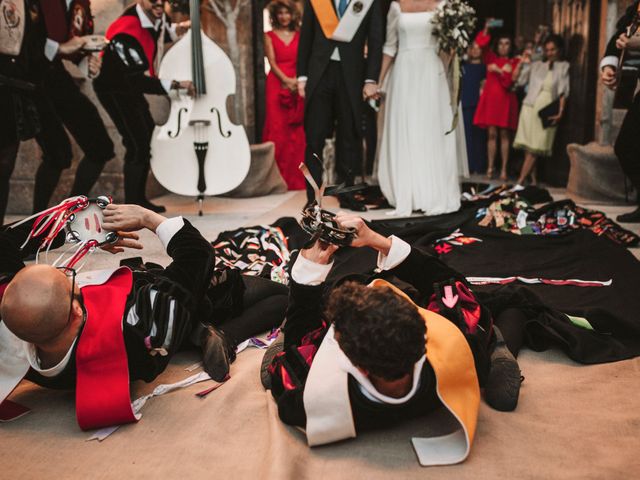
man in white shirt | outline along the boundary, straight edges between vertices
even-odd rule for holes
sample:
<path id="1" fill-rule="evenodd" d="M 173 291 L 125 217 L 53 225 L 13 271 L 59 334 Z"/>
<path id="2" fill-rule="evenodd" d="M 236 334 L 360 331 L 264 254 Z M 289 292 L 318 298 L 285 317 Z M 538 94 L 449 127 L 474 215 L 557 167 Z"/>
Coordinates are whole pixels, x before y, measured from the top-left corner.
<path id="1" fill-rule="evenodd" d="M 333 265 L 332 257 L 337 247 L 319 242 L 312 247 L 301 251 L 291 270 L 290 296 L 286 322 L 283 327 L 282 351 L 272 348 L 263 364 L 268 379 L 266 383 L 277 402 L 279 415 L 284 423 L 305 428 L 308 418 L 306 389 L 318 350 L 324 344 L 328 332 L 334 328 L 336 341 L 349 362 L 348 392 L 356 431 L 386 427 L 407 419 L 423 416 L 441 406 L 436 391 L 436 375 L 431 362 L 425 360 L 425 339 L 431 335 L 415 305 L 389 288 L 380 288 L 348 282 L 332 289 L 325 283 Z M 470 328 L 466 325 L 464 307 L 458 301 L 456 286 L 466 282 L 463 277 L 440 261 L 413 248 L 397 236 L 385 237 L 371 230 L 360 217 L 338 213 L 336 220 L 343 228 L 355 228 L 358 235 L 351 246 L 372 248 L 378 252 L 378 278 L 385 278 L 412 287 L 412 300 L 424 307 L 442 299 L 437 297 L 446 291 L 444 301 L 450 307 L 447 312 L 439 311 L 463 332 L 471 352 L 480 386 L 485 388 L 485 398 L 492 407 L 505 411 L 514 410 L 517 404 L 521 379 L 517 362 L 505 344 L 498 330 L 494 330 L 490 313 L 480 305 L 476 327 Z"/>
<path id="2" fill-rule="evenodd" d="M 239 342 L 281 323 L 286 305 L 286 288 L 264 279 L 245 280 L 241 275 L 230 276 L 224 281 L 214 276 L 215 252 L 210 243 L 187 221 L 180 217 L 169 219 L 136 205 L 110 205 L 105 208 L 103 228 L 120 233 L 120 240 L 107 248 L 115 253 L 125 247 L 142 248 L 133 232 L 144 229 L 155 232 L 173 261 L 166 267 L 140 265 L 128 273 L 132 278 L 132 287 L 121 292 L 122 299 L 102 284 L 96 286 L 99 297 L 104 289 L 104 309 L 91 309 L 86 302 L 84 287 L 79 288 L 74 271 L 64 271 L 44 264 L 24 266 L 19 246 L 24 239 L 24 230 L 30 224 L 0 233 L 0 288 L 2 322 L 17 337 L 26 343 L 30 368 L 27 378 L 42 386 L 54 388 L 73 388 L 76 383 L 76 359 L 78 346 L 89 322 L 100 323 L 105 310 L 121 300 L 123 310 L 115 312 L 125 349 L 129 380 L 153 381 L 165 368 L 174 354 L 192 342 L 202 347 L 205 371 L 215 380 L 222 381 L 228 375 L 230 362 L 235 358 L 234 349 Z M 230 303 L 222 306 L 234 313 L 228 317 L 220 317 L 217 301 L 231 296 Z M 99 364 L 103 352 L 95 359 Z"/>
<path id="3" fill-rule="evenodd" d="M 144 94 L 165 95 L 171 90 L 184 89 L 190 96 L 195 93 L 192 81 L 180 79 L 158 79 L 157 73 L 165 42 L 175 41 L 188 27 L 189 23 L 177 25 L 170 22 L 165 12 L 165 0 L 140 0 L 127 8 L 108 28 L 105 36 L 111 41 L 104 53 L 101 73 L 94 81 L 94 88 L 101 103 L 113 121 L 121 136 L 125 147 L 124 184 L 125 202 L 137 204 L 160 213 L 165 211 L 164 207 L 152 204 L 146 197 L 146 186 L 150 163 L 150 144 L 155 125 Z"/>
<path id="4" fill-rule="evenodd" d="M 93 33 L 93 21 L 89 0 L 37 0 L 33 7 L 39 12 L 35 29 L 42 45 L 43 67 L 38 73 L 42 91 L 37 103 L 38 112 L 42 126 L 40 134 L 36 138 L 43 152 L 42 162 L 35 175 L 34 196 L 34 213 L 46 209 L 58 183 L 63 170 L 70 167 L 73 155 L 70 142 L 65 129 L 69 131 L 84 153 L 84 157 L 77 167 L 75 179 L 70 195 L 88 195 L 100 176 L 106 162 L 114 157 L 114 146 L 96 107 L 80 89 L 63 64 L 63 58 L 84 66 L 89 78 L 98 74 L 100 67 L 100 58 L 83 49 L 87 40 L 83 37 Z"/>

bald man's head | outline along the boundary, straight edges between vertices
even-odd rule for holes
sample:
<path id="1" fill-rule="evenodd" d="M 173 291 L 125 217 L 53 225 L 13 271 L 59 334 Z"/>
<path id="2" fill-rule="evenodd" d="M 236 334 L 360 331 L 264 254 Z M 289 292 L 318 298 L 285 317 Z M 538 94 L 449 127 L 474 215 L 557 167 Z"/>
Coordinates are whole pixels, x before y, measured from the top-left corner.
<path id="1" fill-rule="evenodd" d="M 41 344 L 53 339 L 63 331 L 68 322 L 70 306 L 71 290 L 71 284 L 64 273 L 48 265 L 31 265 L 18 272 L 5 291 L 0 308 L 0 316 L 10 330 L 18 337 L 25 341 L 36 344 Z"/>

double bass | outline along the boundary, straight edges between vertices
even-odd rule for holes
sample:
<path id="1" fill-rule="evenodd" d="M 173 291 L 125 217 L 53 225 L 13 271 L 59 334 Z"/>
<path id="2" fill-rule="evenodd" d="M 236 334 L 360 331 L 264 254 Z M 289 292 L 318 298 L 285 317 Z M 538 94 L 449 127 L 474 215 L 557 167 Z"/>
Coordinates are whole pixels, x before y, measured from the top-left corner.
<path id="1" fill-rule="evenodd" d="M 204 197 L 208 195 L 218 195 L 234 189 L 245 179 L 250 167 L 250 147 L 244 127 L 231 123 L 226 110 L 227 97 L 235 93 L 236 83 L 235 71 L 229 58 L 222 49 L 201 31 L 200 0 L 190 0 L 191 29 L 168 50 L 161 63 L 159 71 L 159 78 L 191 79 L 197 92 L 193 98 L 183 94 L 172 99 L 170 113 L 166 123 L 155 128 L 151 143 L 151 168 L 158 182 L 170 191 L 181 195 L 197 197 L 201 216 Z"/>

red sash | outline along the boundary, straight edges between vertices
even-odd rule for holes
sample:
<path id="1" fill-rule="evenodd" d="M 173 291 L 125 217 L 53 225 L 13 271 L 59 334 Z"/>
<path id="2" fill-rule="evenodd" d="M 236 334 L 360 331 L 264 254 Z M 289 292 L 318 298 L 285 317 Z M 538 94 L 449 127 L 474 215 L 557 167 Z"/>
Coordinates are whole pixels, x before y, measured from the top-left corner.
<path id="1" fill-rule="evenodd" d="M 106 32 L 105 37 L 109 40 L 122 33 L 130 35 L 138 41 L 142 47 L 148 62 L 149 68 L 149 72 L 152 77 L 156 76 L 154 69 L 154 56 L 156 47 L 156 43 L 153 37 L 149 31 L 142 27 L 141 23 L 137 15 L 124 15 L 115 20 L 108 28 Z"/>
<path id="2" fill-rule="evenodd" d="M 82 288 L 82 293 L 87 314 L 87 319 L 78 343 L 76 355 L 77 382 L 76 391 L 76 411 L 78 423 L 81 429 L 86 430 L 138 421 L 132 409 L 129 388 L 129 372 L 122 328 L 123 315 L 127 297 L 131 289 L 133 280 L 131 271 L 125 267 L 116 271 L 107 282 L 101 285 L 93 285 Z"/>

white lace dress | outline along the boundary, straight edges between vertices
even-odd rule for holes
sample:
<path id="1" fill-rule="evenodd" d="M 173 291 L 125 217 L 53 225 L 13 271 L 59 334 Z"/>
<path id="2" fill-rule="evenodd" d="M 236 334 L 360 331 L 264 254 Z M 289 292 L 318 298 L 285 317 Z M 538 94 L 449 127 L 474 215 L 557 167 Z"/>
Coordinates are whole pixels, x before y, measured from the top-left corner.
<path id="1" fill-rule="evenodd" d="M 388 15 L 387 36 L 384 53 L 395 57 L 386 84 L 386 103 L 378 169 L 378 179 L 383 193 L 395 208 L 394 215 L 407 216 L 415 210 L 421 210 L 429 216 L 456 211 L 460 206 L 460 189 L 458 175 L 457 143 L 455 132 L 445 135 L 451 127 L 452 117 L 449 88 L 442 61 L 438 55 L 436 37 L 432 35 L 432 24 L 433 12 L 404 13 L 397 2 L 392 2 Z"/>

